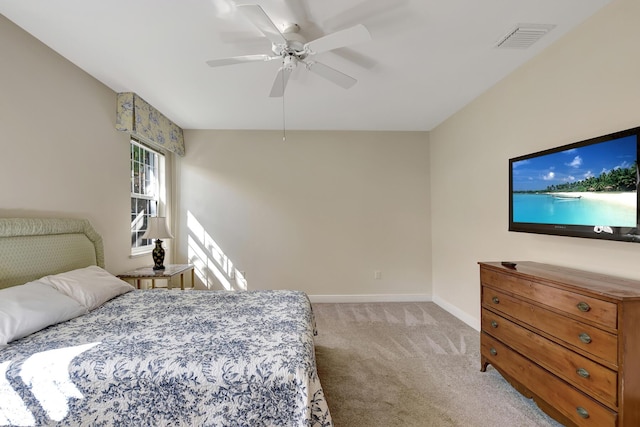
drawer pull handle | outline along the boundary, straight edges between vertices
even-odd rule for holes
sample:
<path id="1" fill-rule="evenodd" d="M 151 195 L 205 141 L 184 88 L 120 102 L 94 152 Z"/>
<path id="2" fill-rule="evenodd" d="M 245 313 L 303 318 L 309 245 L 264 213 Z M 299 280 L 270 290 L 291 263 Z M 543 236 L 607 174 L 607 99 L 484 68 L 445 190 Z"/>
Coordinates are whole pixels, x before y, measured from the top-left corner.
<path id="1" fill-rule="evenodd" d="M 582 312 L 588 312 L 590 309 L 590 307 L 588 303 L 584 302 L 580 302 L 577 304 L 577 308 Z"/>
<path id="2" fill-rule="evenodd" d="M 498 355 L 497 354 L 497 350 L 495 348 L 491 348 L 490 350 L 490 354 L 494 356 Z"/>
<path id="3" fill-rule="evenodd" d="M 492 328 L 496 328 L 498 327 L 498 323 L 495 321 L 491 321 L 491 326 Z"/>
<path id="4" fill-rule="evenodd" d="M 591 343 L 592 340 L 590 336 L 586 333 L 581 333 L 580 335 L 579 333 L 579 338 L 583 343 L 587 344 Z"/>
<path id="5" fill-rule="evenodd" d="M 498 297 L 496 296 L 495 295 L 492 299 L 492 302 L 496 304 L 499 304 L 500 301 Z"/>
<path id="6" fill-rule="evenodd" d="M 590 374 L 586 369 L 582 368 L 578 368 L 576 372 L 580 377 L 585 378 L 589 378 L 590 376 Z"/>
<path id="7" fill-rule="evenodd" d="M 579 416 L 585 419 L 589 418 L 589 414 L 587 410 L 585 408 L 581 407 L 577 407 L 576 410 Z"/>

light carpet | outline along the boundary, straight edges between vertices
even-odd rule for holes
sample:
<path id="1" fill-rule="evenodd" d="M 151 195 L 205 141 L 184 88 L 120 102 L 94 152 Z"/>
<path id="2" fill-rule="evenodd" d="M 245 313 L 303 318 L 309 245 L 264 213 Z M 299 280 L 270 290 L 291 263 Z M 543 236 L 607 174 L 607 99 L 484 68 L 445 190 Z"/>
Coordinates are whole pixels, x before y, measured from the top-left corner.
<path id="1" fill-rule="evenodd" d="M 490 365 L 486 372 L 480 372 L 480 333 L 431 302 L 409 303 L 374 303 L 340 304 L 318 303 L 313 304 L 318 334 L 315 341 L 318 372 L 336 427 L 375 427 L 506 426 L 561 426 L 539 409 L 532 401 L 519 394 Z"/>

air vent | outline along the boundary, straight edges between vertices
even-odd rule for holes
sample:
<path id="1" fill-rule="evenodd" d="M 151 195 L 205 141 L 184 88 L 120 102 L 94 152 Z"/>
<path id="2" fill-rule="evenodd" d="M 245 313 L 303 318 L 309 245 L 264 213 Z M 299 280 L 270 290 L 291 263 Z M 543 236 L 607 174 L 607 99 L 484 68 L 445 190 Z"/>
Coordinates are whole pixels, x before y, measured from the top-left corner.
<path id="1" fill-rule="evenodd" d="M 543 36 L 553 29 L 556 25 L 546 24 L 518 24 L 517 26 L 500 39 L 496 45 L 499 48 L 508 48 L 525 49 L 529 47 Z"/>

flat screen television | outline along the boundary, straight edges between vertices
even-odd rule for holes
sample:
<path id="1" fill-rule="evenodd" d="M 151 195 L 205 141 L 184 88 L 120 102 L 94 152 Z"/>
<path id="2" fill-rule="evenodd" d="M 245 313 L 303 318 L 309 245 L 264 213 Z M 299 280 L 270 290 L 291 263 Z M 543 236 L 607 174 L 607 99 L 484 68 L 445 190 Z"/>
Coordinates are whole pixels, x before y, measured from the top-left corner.
<path id="1" fill-rule="evenodd" d="M 640 127 L 638 127 L 515 158 L 509 159 L 509 230 L 513 231 L 634 242 L 640 243 L 640 202 L 638 196 L 638 188 L 640 184 L 640 172 L 638 166 L 638 158 L 640 150 Z"/>

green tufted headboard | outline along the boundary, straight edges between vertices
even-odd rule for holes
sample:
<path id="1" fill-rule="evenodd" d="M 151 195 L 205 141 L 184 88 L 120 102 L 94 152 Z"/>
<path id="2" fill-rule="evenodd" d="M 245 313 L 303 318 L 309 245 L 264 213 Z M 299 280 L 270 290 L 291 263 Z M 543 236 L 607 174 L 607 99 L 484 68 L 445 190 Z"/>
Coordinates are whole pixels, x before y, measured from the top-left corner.
<path id="1" fill-rule="evenodd" d="M 50 274 L 55 274 L 92 265 L 104 266 L 104 255 L 102 238 L 93 228 L 88 220 L 78 219 L 52 218 L 0 218 L 0 289 L 25 283 Z"/>

